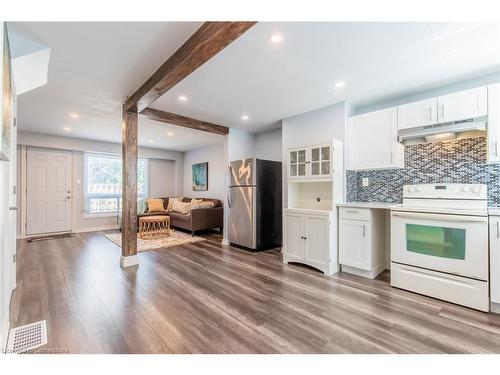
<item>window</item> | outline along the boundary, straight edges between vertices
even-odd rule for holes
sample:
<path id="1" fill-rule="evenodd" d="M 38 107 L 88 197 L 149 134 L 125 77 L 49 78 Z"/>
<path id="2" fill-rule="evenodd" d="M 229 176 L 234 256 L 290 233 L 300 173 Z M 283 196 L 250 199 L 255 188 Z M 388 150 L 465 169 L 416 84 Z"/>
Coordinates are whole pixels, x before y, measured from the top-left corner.
<path id="1" fill-rule="evenodd" d="M 418 253 L 427 255 L 447 258 L 465 260 L 465 229 L 448 228 L 444 227 L 412 224 L 406 224 L 407 242 L 407 250 Z"/>
<path id="2" fill-rule="evenodd" d="M 121 156 L 104 154 L 88 153 L 84 153 L 84 201 L 86 213 L 116 213 L 122 210 L 122 201 L 121 197 L 122 191 L 122 163 Z M 143 200 L 148 195 L 148 163 L 147 159 L 138 159 L 138 200 Z"/>

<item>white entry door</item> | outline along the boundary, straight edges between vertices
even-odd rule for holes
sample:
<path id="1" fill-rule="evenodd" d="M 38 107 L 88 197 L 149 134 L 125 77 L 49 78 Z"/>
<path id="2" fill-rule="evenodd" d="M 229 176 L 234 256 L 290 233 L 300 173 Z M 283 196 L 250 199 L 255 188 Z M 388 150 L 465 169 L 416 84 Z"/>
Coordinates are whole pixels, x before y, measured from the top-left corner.
<path id="1" fill-rule="evenodd" d="M 29 148 L 27 152 L 27 235 L 47 233 L 71 231 L 72 204 L 71 193 L 72 159 L 72 152 L 46 150 L 42 149 L 33 149 Z"/>

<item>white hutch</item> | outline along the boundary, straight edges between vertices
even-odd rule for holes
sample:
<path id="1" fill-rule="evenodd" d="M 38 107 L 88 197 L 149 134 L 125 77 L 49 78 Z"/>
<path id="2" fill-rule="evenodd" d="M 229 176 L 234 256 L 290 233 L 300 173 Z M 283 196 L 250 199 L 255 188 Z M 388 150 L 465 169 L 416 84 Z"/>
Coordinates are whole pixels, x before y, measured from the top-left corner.
<path id="1" fill-rule="evenodd" d="M 309 265 L 321 271 L 326 275 L 331 275 L 339 271 L 337 244 L 338 225 L 336 204 L 343 202 L 344 188 L 343 142 L 336 140 L 330 140 L 320 144 L 297 148 L 287 150 L 288 158 L 286 162 L 287 172 L 288 201 L 283 215 L 284 236 L 283 241 L 283 262 L 288 263 L 296 262 Z"/>

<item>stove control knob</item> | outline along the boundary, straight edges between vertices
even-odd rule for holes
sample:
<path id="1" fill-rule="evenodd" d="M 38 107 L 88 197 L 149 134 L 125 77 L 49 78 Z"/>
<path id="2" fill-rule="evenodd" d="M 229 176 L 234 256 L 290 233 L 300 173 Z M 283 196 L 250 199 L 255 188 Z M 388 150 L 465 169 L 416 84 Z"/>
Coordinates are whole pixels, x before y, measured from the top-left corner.
<path id="1" fill-rule="evenodd" d="M 480 193 L 480 189 L 481 191 L 480 187 L 474 187 L 473 190 L 474 193 L 476 194 Z"/>
<path id="2" fill-rule="evenodd" d="M 422 190 L 422 187 L 416 187 L 416 191 L 418 192 L 422 192 L 423 188 Z"/>
<path id="3" fill-rule="evenodd" d="M 461 189 L 462 192 L 466 193 L 468 190 L 469 189 L 465 186 L 464 185 Z"/>

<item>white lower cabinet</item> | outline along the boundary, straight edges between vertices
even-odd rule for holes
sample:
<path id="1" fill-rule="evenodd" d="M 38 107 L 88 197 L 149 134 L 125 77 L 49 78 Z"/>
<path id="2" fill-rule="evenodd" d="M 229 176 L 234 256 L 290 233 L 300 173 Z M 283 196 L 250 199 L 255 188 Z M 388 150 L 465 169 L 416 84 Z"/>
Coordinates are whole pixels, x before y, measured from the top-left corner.
<path id="1" fill-rule="evenodd" d="M 500 313 L 500 216 L 490 216 L 489 220 L 490 226 L 490 297 L 492 304 L 493 302 L 492 309 L 494 311 Z"/>
<path id="2" fill-rule="evenodd" d="M 284 243 L 284 247 L 286 256 L 289 261 L 302 261 L 305 257 L 305 243 L 304 238 L 305 232 L 304 228 L 305 226 L 305 216 L 299 213 L 288 212 L 284 216 L 285 220 L 284 221 L 285 230 Z"/>
<path id="3" fill-rule="evenodd" d="M 340 220 L 339 231 L 340 229 L 340 263 L 345 266 L 353 267 L 364 270 L 370 270 L 372 267 L 372 263 L 370 251 L 370 244 L 371 230 L 369 221 L 353 220 Z"/>
<path id="4" fill-rule="evenodd" d="M 331 275 L 338 271 L 335 242 L 332 230 L 332 217 L 333 213 L 331 211 L 300 209 L 284 209 L 284 233 L 283 262 L 288 263 L 293 262 L 306 264 L 322 271 L 327 275 Z"/>
<path id="5" fill-rule="evenodd" d="M 383 210 L 363 208 L 339 207 L 339 262 L 341 265 L 342 271 L 373 279 L 385 269 L 385 214 Z"/>

